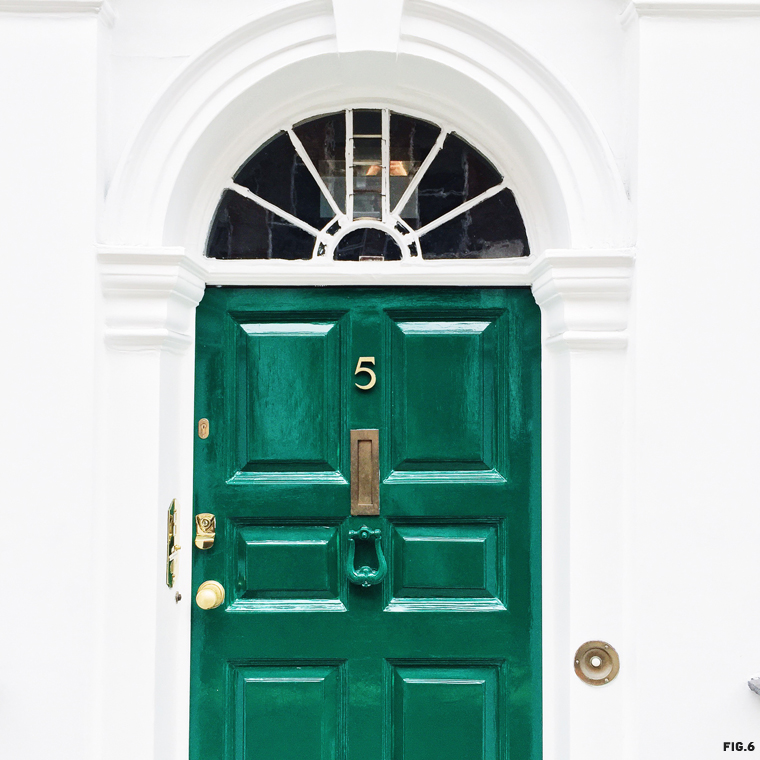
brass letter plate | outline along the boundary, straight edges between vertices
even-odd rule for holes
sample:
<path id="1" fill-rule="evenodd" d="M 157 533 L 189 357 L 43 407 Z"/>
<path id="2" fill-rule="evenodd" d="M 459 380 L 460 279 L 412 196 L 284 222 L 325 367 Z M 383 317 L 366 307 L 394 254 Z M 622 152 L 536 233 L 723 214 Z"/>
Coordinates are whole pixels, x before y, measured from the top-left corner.
<path id="1" fill-rule="evenodd" d="M 375 429 L 351 430 L 351 515 L 379 515 L 379 431 Z"/>

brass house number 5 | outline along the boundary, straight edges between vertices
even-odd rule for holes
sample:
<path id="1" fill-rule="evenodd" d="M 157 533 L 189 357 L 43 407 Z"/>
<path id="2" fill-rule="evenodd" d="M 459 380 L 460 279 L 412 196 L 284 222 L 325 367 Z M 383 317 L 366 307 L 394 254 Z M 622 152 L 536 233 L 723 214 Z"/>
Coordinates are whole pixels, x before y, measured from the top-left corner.
<path id="1" fill-rule="evenodd" d="M 355 383 L 356 387 L 365 391 L 374 387 L 377 380 L 376 375 L 374 370 L 368 366 L 363 366 L 365 363 L 375 365 L 375 357 L 360 357 L 357 363 L 356 369 L 354 374 L 358 375 L 363 372 L 368 374 L 369 380 L 364 386 L 359 383 Z"/>

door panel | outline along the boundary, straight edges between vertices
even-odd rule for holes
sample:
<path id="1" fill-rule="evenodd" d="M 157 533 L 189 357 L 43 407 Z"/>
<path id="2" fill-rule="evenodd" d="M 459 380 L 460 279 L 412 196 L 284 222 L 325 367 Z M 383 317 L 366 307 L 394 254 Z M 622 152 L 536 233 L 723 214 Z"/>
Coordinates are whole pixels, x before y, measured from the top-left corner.
<path id="1" fill-rule="evenodd" d="M 343 664 L 286 663 L 282 664 L 232 665 L 232 702 L 235 707 L 233 730 L 233 757 L 237 760 L 258 757 L 277 757 L 281 760 L 334 760 L 345 757 L 345 681 Z"/>
<path id="2" fill-rule="evenodd" d="M 197 313 L 196 413 L 210 420 L 210 436 L 195 445 L 195 511 L 216 514 L 217 538 L 210 551 L 194 550 L 194 584 L 217 579 L 226 589 L 226 601 L 215 610 L 192 609 L 191 760 L 286 760 L 294 758 L 361 760 L 540 758 L 539 320 L 537 308 L 528 289 L 380 288 L 209 288 Z M 350 430 L 379 429 L 380 467 L 380 516 L 350 516 Z M 388 571 L 381 583 L 365 587 L 348 582 L 349 531 L 379 529 Z M 379 566 L 374 541 L 356 539 L 355 568 Z M 359 357 L 375 357 L 376 386 L 366 391 L 367 374 L 354 375 Z"/>
<path id="3" fill-rule="evenodd" d="M 236 526 L 237 538 L 235 543 L 236 573 L 235 598 L 230 608 L 261 612 L 270 611 L 345 611 L 347 585 L 340 561 L 340 526 L 298 525 L 267 525 L 243 524 Z"/>
<path id="4" fill-rule="evenodd" d="M 392 713 L 389 720 L 393 734 L 393 757 L 420 760 L 494 760 L 502 756 L 504 740 L 503 701 L 500 697 L 500 668 L 498 664 L 480 665 L 451 663 L 409 665 L 397 664 L 392 666 Z"/>
<path id="5" fill-rule="evenodd" d="M 284 322 L 249 321 L 243 318 L 240 323 L 237 337 L 236 414 L 238 474 L 249 473 L 260 480 L 269 480 L 274 472 L 278 479 L 297 478 L 305 473 L 323 472 L 335 475 L 341 483 L 344 479 L 340 472 L 340 436 L 345 427 L 346 410 L 341 398 L 340 385 L 334 381 L 340 372 L 341 346 L 341 329 L 338 321 Z"/>
<path id="6" fill-rule="evenodd" d="M 496 434 L 493 397 L 495 365 L 489 359 L 496 336 L 490 321 L 429 321 L 423 317 L 420 321 L 396 322 L 392 333 L 390 374 L 393 398 L 398 400 L 391 408 L 393 470 L 436 472 L 491 470 Z"/>
<path id="7" fill-rule="evenodd" d="M 438 610 L 505 609 L 506 569 L 506 550 L 502 521 L 469 523 L 400 523 L 392 521 L 390 535 L 390 549 L 391 557 L 388 585 L 392 595 L 386 607 L 388 611 L 400 610 Z"/>

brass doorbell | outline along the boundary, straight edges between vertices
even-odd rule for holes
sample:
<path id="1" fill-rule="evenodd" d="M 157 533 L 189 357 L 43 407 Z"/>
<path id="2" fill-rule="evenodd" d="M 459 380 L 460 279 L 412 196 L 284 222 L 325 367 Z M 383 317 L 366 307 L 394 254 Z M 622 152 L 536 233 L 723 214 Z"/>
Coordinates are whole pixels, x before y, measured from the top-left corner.
<path id="1" fill-rule="evenodd" d="M 602 641 L 590 641 L 583 644 L 577 651 L 574 659 L 575 671 L 579 678 L 586 683 L 593 686 L 602 686 L 612 681 L 617 676 L 619 669 L 619 658 L 615 649 L 607 643 Z"/>

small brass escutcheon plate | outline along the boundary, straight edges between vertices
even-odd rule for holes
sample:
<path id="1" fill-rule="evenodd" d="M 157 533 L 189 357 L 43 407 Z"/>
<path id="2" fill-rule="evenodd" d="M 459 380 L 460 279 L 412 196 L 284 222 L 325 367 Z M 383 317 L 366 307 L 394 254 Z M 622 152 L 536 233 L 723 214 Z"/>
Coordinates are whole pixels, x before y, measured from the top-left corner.
<path id="1" fill-rule="evenodd" d="M 577 650 L 574 660 L 575 671 L 579 678 L 586 683 L 593 686 L 603 686 L 614 680 L 619 671 L 619 657 L 614 647 L 604 641 L 588 641 Z"/>
<path id="2" fill-rule="evenodd" d="M 201 513 L 196 516 L 196 535 L 194 543 L 197 548 L 203 550 L 208 550 L 213 546 L 215 539 L 216 524 L 214 515 L 210 513 Z"/>
<path id="3" fill-rule="evenodd" d="M 207 439 L 209 435 L 210 426 L 209 425 L 209 420 L 205 418 L 201 418 L 198 423 L 198 434 L 201 439 Z"/>

